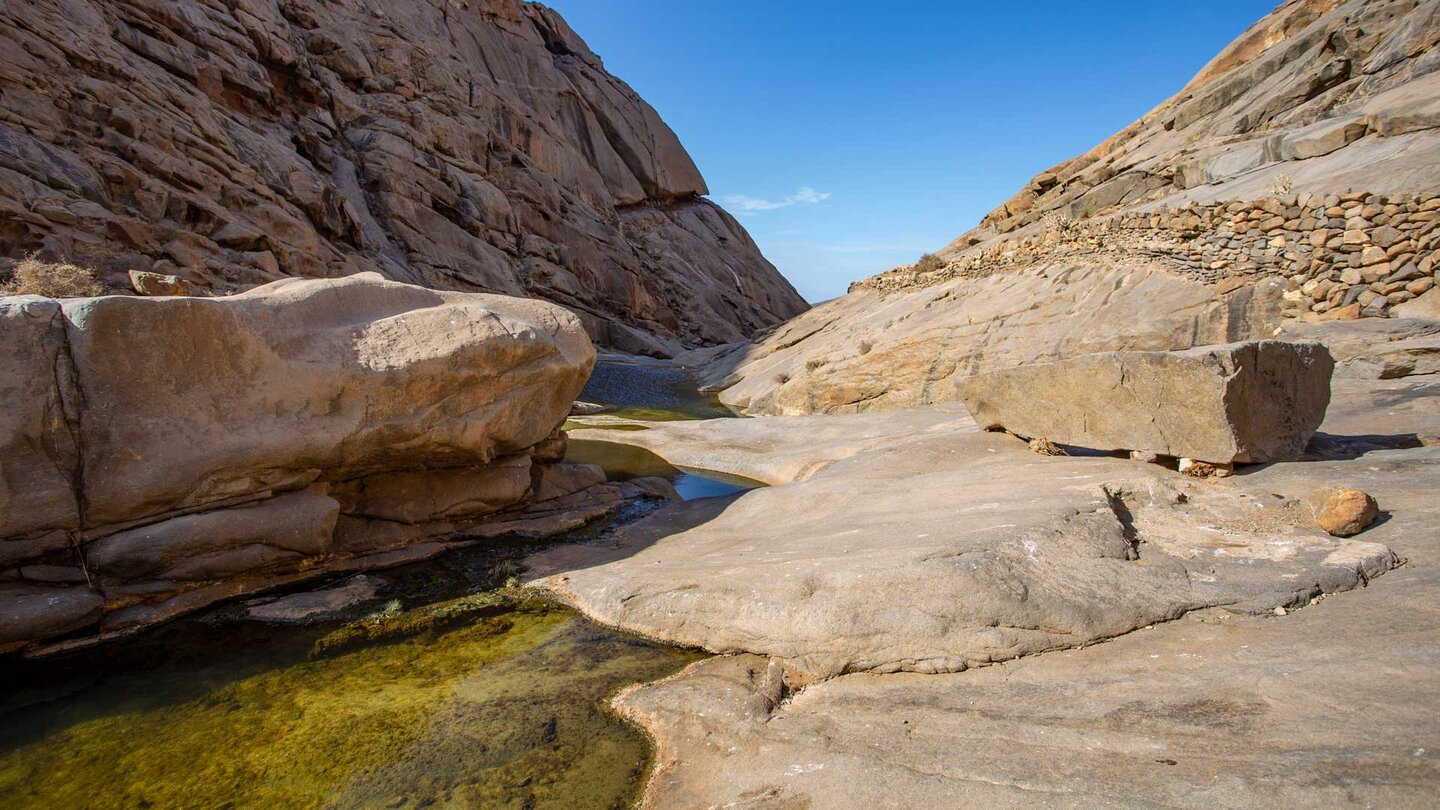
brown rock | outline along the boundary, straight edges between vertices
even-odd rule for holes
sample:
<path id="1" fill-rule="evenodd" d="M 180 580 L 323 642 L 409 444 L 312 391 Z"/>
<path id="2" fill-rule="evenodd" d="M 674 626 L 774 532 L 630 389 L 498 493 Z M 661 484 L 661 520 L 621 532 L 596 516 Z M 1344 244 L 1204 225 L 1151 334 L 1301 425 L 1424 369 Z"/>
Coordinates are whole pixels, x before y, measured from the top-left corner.
<path id="1" fill-rule="evenodd" d="M 529 493 L 531 482 L 531 459 L 522 454 L 498 460 L 485 467 L 444 470 L 421 470 L 382 474 L 354 480 L 331 492 L 341 501 L 345 514 L 411 524 L 454 518 L 470 518 L 490 513 L 519 502 Z"/>
<path id="2" fill-rule="evenodd" d="M 1311 493 L 1307 500 L 1314 512 L 1317 524 L 1331 536 L 1348 537 L 1358 534 L 1371 524 L 1378 515 L 1378 504 L 1370 495 L 1358 489 L 1322 487 Z"/>
<path id="3" fill-rule="evenodd" d="M 1274 461 L 1298 458 L 1325 414 L 1334 362 L 1322 345 L 1268 340 L 1170 352 L 1119 352 L 1092 354 L 1048 364 L 1036 364 L 972 377 L 959 384 L 960 396 L 981 428 L 1000 428 L 1024 436 L 1045 436 L 1066 444 L 1109 450 L 1140 449 L 1215 463 Z"/>
<path id="4" fill-rule="evenodd" d="M 97 539 L 84 549 L 89 568 L 103 579 L 113 581 L 145 579 L 162 580 L 207 580 L 254 572 L 327 552 L 339 510 L 338 501 L 320 494 L 302 492 L 275 497 L 250 505 L 178 517 Z"/>
<path id="5" fill-rule="evenodd" d="M 575 316 L 541 301 L 426 290 L 362 274 L 335 280 L 283 280 L 240 295 L 216 299 L 108 297 L 67 301 L 64 306 L 73 359 L 86 396 L 79 422 L 84 449 L 86 514 L 92 525 L 104 525 L 274 489 L 295 488 L 323 475 L 331 481 L 420 468 L 473 467 L 523 450 L 547 438 L 562 420 L 588 374 L 595 355 Z"/>
<path id="6" fill-rule="evenodd" d="M 0 298 L 0 538 L 57 529 L 78 527 L 79 511 L 72 485 L 77 474 L 78 456 L 67 408 L 77 402 L 65 350 L 65 328 L 58 302 L 33 296 Z"/>
<path id="7" fill-rule="evenodd" d="M 672 130 L 630 87 L 615 77 L 558 14 L 539 5 L 508 0 L 437 4 L 387 0 L 358 4 L 294 0 L 233 5 L 145 0 L 91 4 L 80 14 L 65 0 L 0 4 L 0 89 L 9 122 L 0 126 L 0 212 L 40 210 L 48 216 L 6 217 L 0 255 L 17 255 L 38 245 L 104 239 L 156 259 L 168 254 L 198 286 L 231 292 L 284 276 L 327 277 L 374 269 L 393 279 L 441 289 L 503 293 L 558 300 L 584 316 L 593 339 L 608 341 L 608 324 L 624 324 L 687 345 L 735 341 L 807 308 L 734 218 L 705 198 L 707 185 Z"/>
<path id="8" fill-rule="evenodd" d="M 168 275 L 136 270 L 130 270 L 129 275 L 133 289 L 138 293 L 147 296 L 178 296 L 190 294 L 189 286 L 181 279 L 174 275 Z"/>

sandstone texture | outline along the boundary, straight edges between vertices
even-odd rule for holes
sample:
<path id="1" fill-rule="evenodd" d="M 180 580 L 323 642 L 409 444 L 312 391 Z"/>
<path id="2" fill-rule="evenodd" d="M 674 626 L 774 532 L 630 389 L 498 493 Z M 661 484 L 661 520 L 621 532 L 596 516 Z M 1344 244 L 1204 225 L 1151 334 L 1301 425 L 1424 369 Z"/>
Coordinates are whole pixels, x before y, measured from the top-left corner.
<path id="1" fill-rule="evenodd" d="M 724 353 L 691 356 L 724 402 L 752 414 L 842 413 L 894 409 L 957 399 L 957 381 L 973 374 L 1100 351 L 1168 350 L 1274 336 L 1275 330 L 1299 322 L 1435 316 L 1434 290 L 1440 255 L 1440 1 L 1293 0 L 1282 4 L 1228 47 L 1181 92 L 1086 154 L 1040 172 L 1026 187 L 926 263 L 892 270 L 852 285 L 850 292 Z"/>
<path id="2" fill-rule="evenodd" d="M 1114 458 L 1041 456 L 1016 437 L 980 431 L 960 405 L 878 414 L 645 423 L 645 430 L 576 430 L 581 439 L 645 447 L 676 465 L 718 470 L 773 484 L 748 492 L 692 528 L 677 531 L 671 518 L 656 516 L 619 529 L 615 547 L 560 547 L 530 560 L 539 585 L 553 590 L 594 618 L 654 637 L 720 652 L 771 655 L 803 679 L 826 678 L 849 672 L 952 672 L 1048 650 L 1085 645 L 1213 605 L 1248 614 L 1299 606 L 1318 596 L 1360 586 L 1397 563 L 1384 544 L 1332 538 L 1314 526 L 1301 500 L 1251 487 L 1243 476 L 1221 485 L 1189 479 L 1163 467 Z M 702 500 L 675 509 L 714 510 Z"/>
<path id="3" fill-rule="evenodd" d="M 675 463 L 731 471 L 773 484 L 741 495 L 669 506 L 621 532 L 612 548 L 556 548 L 530 560 L 538 581 L 604 621 L 725 653 L 659 682 L 632 687 L 615 698 L 616 709 L 654 735 L 658 751 L 642 806 L 878 807 L 882 806 L 1247 807 L 1267 803 L 1427 807 L 1440 773 L 1429 742 L 1440 729 L 1435 633 L 1440 575 L 1437 447 L 1422 447 L 1413 437 L 1440 424 L 1440 395 L 1424 376 L 1393 379 L 1337 378 L 1321 454 L 1251 469 L 1222 481 L 1197 481 L 1151 464 L 1112 458 L 1039 456 L 1012 436 L 982 433 L 953 404 L 873 414 L 758 418 L 704 423 L 629 423 L 631 430 L 575 429 L 579 439 L 641 445 Z M 1371 492 L 1391 514 L 1358 539 L 1331 538 L 1315 523 L 1308 496 L 1320 485 Z M 613 428 L 615 419 L 581 417 Z"/>
<path id="4" fill-rule="evenodd" d="M 1269 340 L 1167 352 L 1120 352 L 1085 355 L 1049 364 L 1035 364 L 969 377 L 960 387 L 961 398 L 979 426 L 1091 449 L 1139 451 L 1222 464 L 1299 459 L 1322 420 L 1329 401 L 1333 359 L 1320 343 Z"/>
<path id="5" fill-rule="evenodd" d="M 660 355 L 695 345 L 737 340 L 806 308 L 732 216 L 705 199 L 706 184 L 671 129 L 549 8 L 516 0 L 336 3 L 317 0 L 243 0 L 237 3 L 160 0 L 26 0 L 0 4 L 0 255 L 16 259 L 32 251 L 100 266 L 110 290 L 165 294 L 178 286 L 221 294 L 288 277 L 334 277 L 367 270 L 430 288 L 545 298 L 574 310 L 595 342 Z"/>
<path id="6" fill-rule="evenodd" d="M 1340 537 L 1350 537 L 1363 531 L 1378 517 L 1378 506 L 1374 498 L 1363 491 L 1355 489 L 1322 487 L 1311 493 L 1307 500 L 1314 511 L 1317 524 L 1329 534 Z"/>
<path id="7" fill-rule="evenodd" d="M 0 489 L 0 601 L 5 602 L 3 643 L 12 646 L 69 635 L 82 640 L 106 637 L 227 598 L 320 576 L 439 553 L 451 544 L 511 533 L 542 535 L 572 528 L 613 510 L 640 490 L 607 484 L 594 469 L 563 464 L 565 435 L 559 430 L 596 357 L 578 318 L 558 306 L 535 300 L 424 289 L 365 273 L 334 280 L 285 279 L 231 297 L 106 297 L 57 301 L 33 297 L 0 299 L 5 362 Z"/>

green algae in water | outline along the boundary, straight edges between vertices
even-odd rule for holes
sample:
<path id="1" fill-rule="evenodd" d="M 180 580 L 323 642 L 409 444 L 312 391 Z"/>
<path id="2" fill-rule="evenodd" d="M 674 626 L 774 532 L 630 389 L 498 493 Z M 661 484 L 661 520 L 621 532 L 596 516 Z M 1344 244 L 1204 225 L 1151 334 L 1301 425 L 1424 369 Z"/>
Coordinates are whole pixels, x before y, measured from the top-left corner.
<path id="1" fill-rule="evenodd" d="M 323 650 L 312 658 L 320 629 L 259 650 L 238 643 L 232 655 L 111 678 L 74 695 L 0 716 L 0 805 L 9 808 L 244 808 L 377 807 L 616 808 L 632 801 L 649 762 L 645 738 L 605 712 L 604 700 L 620 686 L 664 677 L 700 657 L 698 653 L 655 645 L 590 624 L 562 606 L 528 601 L 505 611 L 483 611 L 459 626 L 416 621 L 413 635 L 383 643 Z"/>

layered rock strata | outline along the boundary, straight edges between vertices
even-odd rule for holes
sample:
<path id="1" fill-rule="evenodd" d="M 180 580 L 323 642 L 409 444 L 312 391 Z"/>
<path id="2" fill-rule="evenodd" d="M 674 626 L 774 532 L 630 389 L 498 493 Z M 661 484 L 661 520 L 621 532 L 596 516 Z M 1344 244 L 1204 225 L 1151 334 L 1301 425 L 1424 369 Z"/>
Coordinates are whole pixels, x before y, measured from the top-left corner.
<path id="1" fill-rule="evenodd" d="M 572 527 L 616 507 L 625 493 L 596 468 L 561 464 L 566 441 L 559 428 L 594 363 L 594 351 L 577 318 L 552 304 L 497 296 L 434 291 L 362 274 L 338 280 L 286 280 L 223 298 L 0 298 L 4 419 L 0 457 L 0 647 L 11 648 L 58 636 L 103 637 L 238 594 L 325 574 L 435 552 L 458 535 L 473 538 L 511 532 L 546 533 Z"/>
<path id="2" fill-rule="evenodd" d="M 1199 348 L 1176 352 L 1122 352 L 1087 355 L 1049 364 L 1033 364 L 968 378 L 960 386 L 960 396 L 981 429 L 1003 429 L 1014 434 L 1093 449 L 1134 451 L 1222 464 L 1298 460 L 1323 419 L 1330 397 L 1330 380 L 1335 361 L 1320 343 L 1269 340 Z"/>
<path id="3" fill-rule="evenodd" d="M 18 258 L 31 250 L 101 266 L 109 289 L 130 291 L 129 270 L 173 276 L 196 291 L 228 292 L 285 277 L 333 277 L 365 270 L 432 288 L 540 297 L 576 311 L 594 341 L 630 351 L 666 354 L 688 345 L 736 340 L 805 309 L 805 303 L 764 258 L 739 223 L 704 197 L 706 184 L 673 132 L 629 86 L 607 73 L 602 62 L 554 11 L 517 0 L 337 3 L 314 0 L 247 0 L 237 3 L 159 0 L 28 0 L 0 5 L 0 257 Z"/>

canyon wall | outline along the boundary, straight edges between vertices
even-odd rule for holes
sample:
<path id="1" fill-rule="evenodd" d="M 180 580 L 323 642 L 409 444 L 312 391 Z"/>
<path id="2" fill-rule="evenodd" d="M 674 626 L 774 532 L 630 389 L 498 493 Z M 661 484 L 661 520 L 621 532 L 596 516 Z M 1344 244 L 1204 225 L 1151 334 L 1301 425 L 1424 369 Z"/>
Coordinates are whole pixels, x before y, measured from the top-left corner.
<path id="1" fill-rule="evenodd" d="M 669 354 L 683 347 L 738 340 L 807 308 L 732 216 L 707 200 L 704 180 L 670 128 L 629 86 L 607 73 L 602 62 L 554 11 L 516 0 L 182 0 L 13 0 L 0 5 L 0 257 L 16 259 L 33 252 L 99 267 L 110 292 L 130 290 L 129 270 L 178 275 L 193 291 L 225 293 L 286 277 L 334 277 L 367 270 L 424 287 L 544 298 L 576 312 L 594 341 L 629 351 Z"/>
<path id="2" fill-rule="evenodd" d="M 725 402 L 753 413 L 852 412 L 954 400 L 958 381 L 973 374 L 1095 351 L 1167 350 L 1275 335 L 1303 322 L 1437 313 L 1436 266 L 1440 261 L 1440 3 L 1435 0 L 1291 0 L 1251 27 L 1174 97 L 1087 153 L 1041 172 L 975 227 L 921 263 L 891 270 L 852 285 L 850 292 L 711 360 L 702 374 Z"/>

